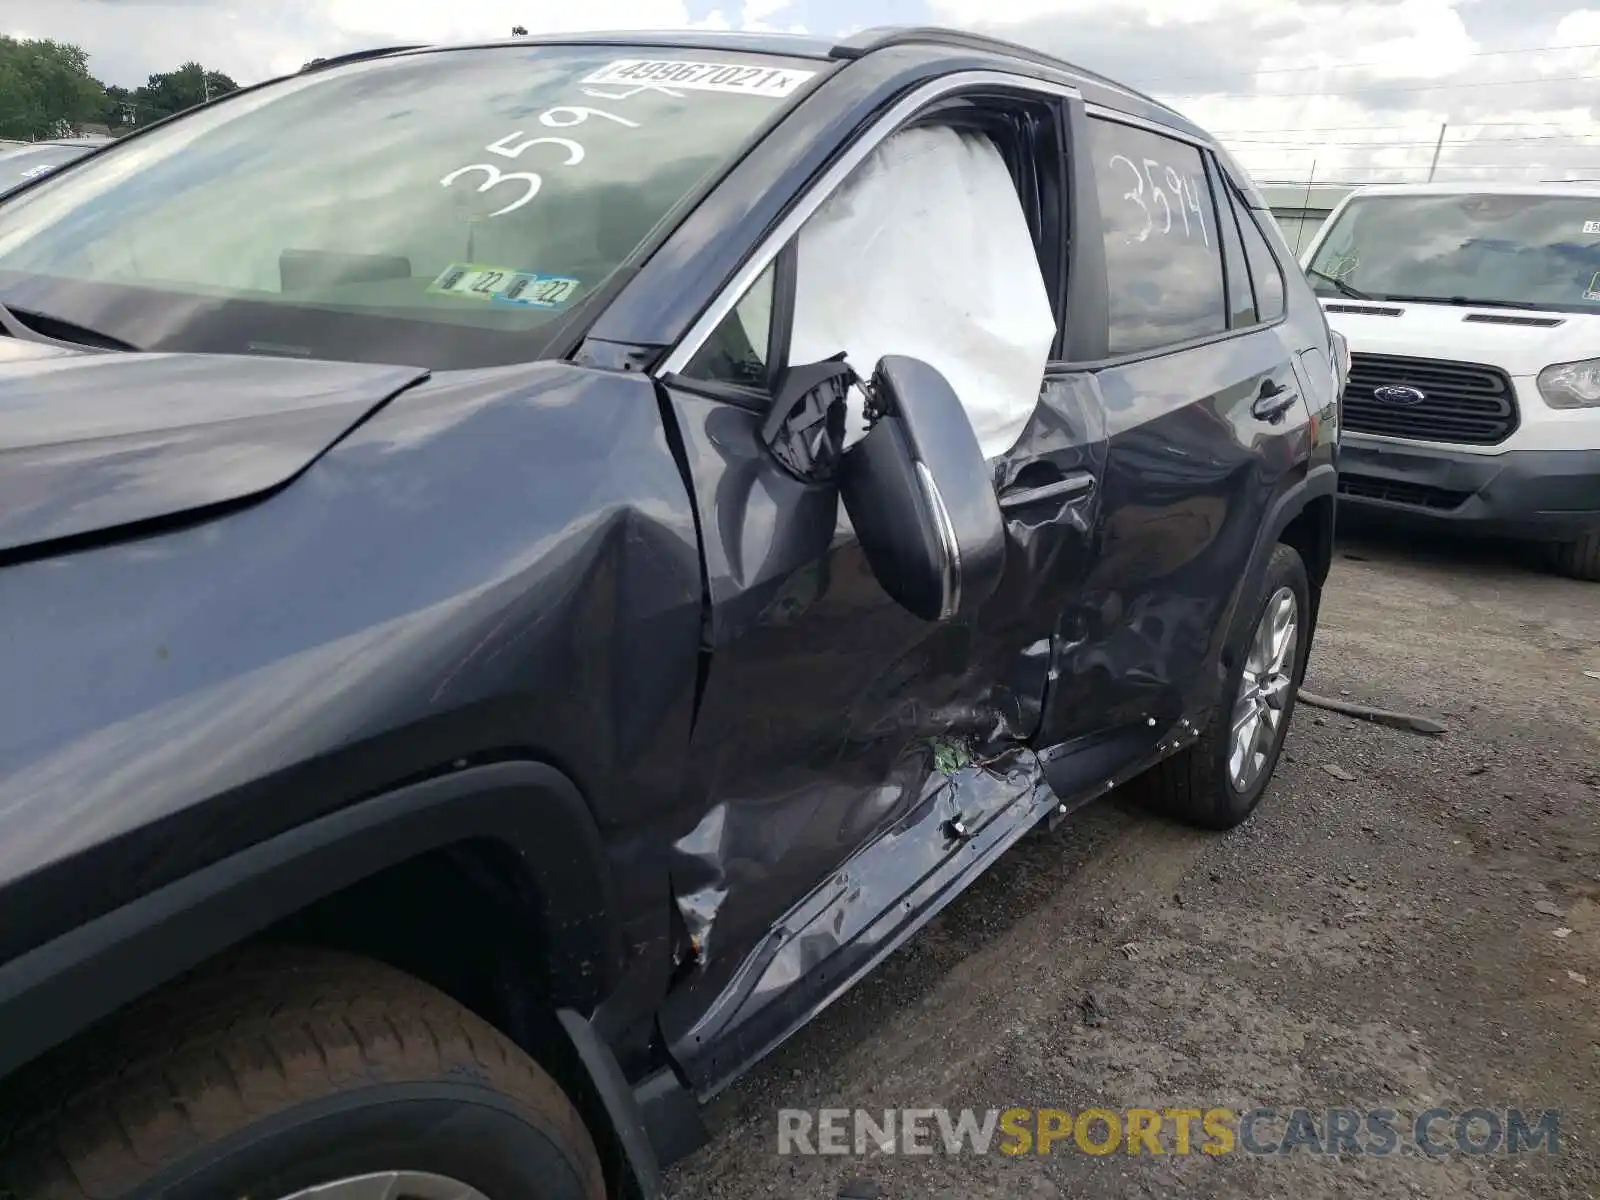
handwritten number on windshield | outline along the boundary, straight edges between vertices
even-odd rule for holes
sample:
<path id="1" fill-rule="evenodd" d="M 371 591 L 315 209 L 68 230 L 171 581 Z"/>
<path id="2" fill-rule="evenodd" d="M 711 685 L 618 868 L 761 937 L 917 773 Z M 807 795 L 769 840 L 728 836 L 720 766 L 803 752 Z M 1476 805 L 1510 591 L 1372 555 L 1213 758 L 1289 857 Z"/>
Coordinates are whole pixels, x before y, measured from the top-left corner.
<path id="1" fill-rule="evenodd" d="M 1153 228 L 1153 220 L 1144 198 L 1145 180 L 1138 167 L 1126 155 L 1116 154 L 1109 161 L 1109 165 L 1114 165 L 1120 162 L 1126 165 L 1134 179 L 1134 190 L 1125 193 L 1123 198 L 1134 202 L 1139 208 L 1145 220 L 1145 225 L 1134 240 L 1142 243 L 1146 240 Z"/>
<path id="2" fill-rule="evenodd" d="M 1182 178 L 1183 187 L 1182 191 L 1186 204 L 1186 210 L 1193 213 L 1201 233 L 1204 245 L 1209 248 L 1209 237 L 1206 227 L 1205 217 L 1200 203 L 1199 196 L 1193 177 L 1186 176 Z"/>
<path id="3" fill-rule="evenodd" d="M 1170 165 L 1164 167 L 1165 179 L 1174 196 L 1179 199 L 1179 211 L 1183 219 L 1185 238 L 1189 237 L 1191 233 L 1188 208 L 1184 201 L 1186 197 L 1184 181 L 1177 170 Z"/>
<path id="4" fill-rule="evenodd" d="M 1109 168 L 1124 167 L 1132 175 L 1133 188 L 1123 194 L 1122 198 L 1136 205 L 1143 219 L 1143 228 L 1128 237 L 1131 242 L 1143 243 L 1157 229 L 1165 237 L 1174 233 L 1175 216 L 1181 220 L 1184 238 L 1190 238 L 1197 229 L 1208 248 L 1209 238 L 1198 192 L 1192 178 L 1173 167 L 1149 158 L 1142 159 L 1142 167 L 1126 155 L 1118 153 L 1107 159 Z M 1155 218 L 1157 208 L 1162 219 L 1159 228 Z"/>
<path id="5" fill-rule="evenodd" d="M 521 208 L 537 196 L 542 186 L 542 176 L 536 172 L 505 172 L 492 163 L 472 163 L 453 170 L 440 179 L 440 186 L 447 188 L 464 176 L 477 171 L 484 178 L 475 191 L 481 194 L 509 183 L 519 183 L 525 188 L 521 196 L 491 213 L 489 217 L 498 217 Z M 515 130 L 483 148 L 489 153 L 515 160 L 532 147 L 539 145 L 552 145 L 565 149 L 566 157 L 560 166 L 573 167 L 584 161 L 587 152 L 580 143 L 570 138 L 550 136 L 523 139 L 524 130 Z M 598 116 L 630 128 L 639 128 L 637 123 L 611 113 L 589 107 L 564 105 L 550 108 L 539 116 L 540 123 L 550 128 L 569 128 L 584 123 L 590 116 Z"/>
<path id="6" fill-rule="evenodd" d="M 598 116 L 630 128 L 639 128 L 638 124 L 623 117 L 598 109 L 581 106 L 556 106 L 542 113 L 539 119 L 542 124 L 554 128 L 568 128 L 583 123 L 590 116 Z"/>
<path id="7" fill-rule="evenodd" d="M 584 147 L 571 139 L 556 137 L 542 137 L 529 139 L 515 145 L 507 145 L 512 139 L 522 136 L 524 131 L 518 130 L 485 147 L 487 151 L 509 158 L 515 159 L 532 146 L 542 144 L 549 144 L 563 146 L 568 150 L 568 156 L 564 166 L 574 166 L 583 161 L 585 154 Z"/>
<path id="8" fill-rule="evenodd" d="M 538 173 L 526 172 L 503 173 L 494 164 L 476 163 L 458 168 L 440 179 L 441 186 L 448 187 L 465 174 L 476 171 L 487 176 L 476 190 L 480 194 L 491 190 L 505 183 L 519 182 L 525 185 L 524 195 L 489 215 L 499 216 L 516 210 L 532 200 L 538 193 L 542 184 L 542 178 Z"/>
<path id="9" fill-rule="evenodd" d="M 1159 175 L 1161 164 L 1150 158 L 1144 158 L 1143 163 L 1145 179 L 1149 182 L 1152 195 L 1162 208 L 1164 217 L 1163 235 L 1170 234 L 1172 227 L 1172 211 L 1170 202 L 1165 192 L 1157 182 L 1153 170 Z"/>

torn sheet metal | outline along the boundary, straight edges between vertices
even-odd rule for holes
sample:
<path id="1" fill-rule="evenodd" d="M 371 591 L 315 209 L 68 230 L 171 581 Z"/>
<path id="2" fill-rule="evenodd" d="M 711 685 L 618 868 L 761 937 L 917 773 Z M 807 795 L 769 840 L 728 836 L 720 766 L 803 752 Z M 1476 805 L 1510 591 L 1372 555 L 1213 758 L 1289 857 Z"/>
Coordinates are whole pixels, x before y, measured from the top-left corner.
<path id="1" fill-rule="evenodd" d="M 1053 809 L 1055 796 L 1044 783 L 1040 761 L 1032 751 L 1019 746 L 987 759 L 971 738 L 933 737 L 912 742 L 881 787 L 863 802 L 875 820 L 894 812 L 885 829 L 839 867 L 778 922 L 715 1002 L 677 1035 L 674 1056 L 697 1076 L 696 1084 L 711 1091 L 737 1062 L 753 1059 L 843 991 L 848 982 L 930 919 L 972 876 Z M 700 885 L 680 896 L 680 906 L 703 955 L 718 954 L 716 922 L 740 875 L 769 869 L 775 820 L 783 810 L 757 803 L 720 805 L 675 847 L 681 862 L 692 857 L 702 873 Z M 698 1059 L 693 1047 L 715 1043 L 726 1048 L 715 1062 Z"/>
<path id="2" fill-rule="evenodd" d="M 1010 173 L 998 148 L 987 136 L 946 127 L 920 127 L 900 131 L 885 141 L 814 215 L 800 234 L 791 363 L 810 363 L 846 350 L 850 365 L 865 379 L 883 354 L 917 357 L 944 373 L 967 411 L 986 459 L 997 457 L 1014 445 L 1033 412 L 1057 327 L 1028 224 Z M 847 425 L 852 435 L 863 427 L 857 410 Z"/>

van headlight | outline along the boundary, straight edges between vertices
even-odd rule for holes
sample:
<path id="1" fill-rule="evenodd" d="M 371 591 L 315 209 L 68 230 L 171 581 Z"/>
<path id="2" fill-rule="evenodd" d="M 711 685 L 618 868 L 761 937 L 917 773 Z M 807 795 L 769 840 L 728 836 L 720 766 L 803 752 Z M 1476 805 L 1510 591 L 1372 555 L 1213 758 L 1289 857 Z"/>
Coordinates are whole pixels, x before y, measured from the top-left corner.
<path id="1" fill-rule="evenodd" d="M 1554 408 L 1565 409 L 1600 406 L 1600 358 L 1548 366 L 1537 376 L 1537 388 L 1547 404 Z"/>

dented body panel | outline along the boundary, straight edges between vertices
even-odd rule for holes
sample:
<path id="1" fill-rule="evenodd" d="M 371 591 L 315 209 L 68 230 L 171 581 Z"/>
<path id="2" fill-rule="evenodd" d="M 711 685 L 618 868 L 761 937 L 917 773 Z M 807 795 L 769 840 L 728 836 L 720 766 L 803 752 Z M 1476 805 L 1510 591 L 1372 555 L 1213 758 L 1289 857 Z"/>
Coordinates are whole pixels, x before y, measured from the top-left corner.
<path id="1" fill-rule="evenodd" d="M 602 829 L 648 822 L 674 806 L 692 717 L 701 614 L 699 551 L 687 493 L 664 437 L 650 382 L 549 363 L 446 375 L 404 393 L 308 468 L 292 487 L 211 521 L 11 566 L 0 572 L 0 628 L 0 677 L 30 682 L 0 694 L 0 884 L 9 916 L 0 929 L 0 957 L 8 957 L 245 847 L 413 778 L 499 757 L 530 757 L 560 765 L 580 787 Z"/>

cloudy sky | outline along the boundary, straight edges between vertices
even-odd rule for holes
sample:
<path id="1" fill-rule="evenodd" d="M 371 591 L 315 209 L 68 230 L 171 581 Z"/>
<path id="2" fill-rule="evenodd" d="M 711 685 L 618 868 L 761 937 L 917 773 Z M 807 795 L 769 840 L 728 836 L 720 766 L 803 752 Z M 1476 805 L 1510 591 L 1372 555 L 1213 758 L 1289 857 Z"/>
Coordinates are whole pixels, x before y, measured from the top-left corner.
<path id="1" fill-rule="evenodd" d="M 575 5 L 523 0 L 4 0 L 0 32 L 74 41 L 90 52 L 93 71 L 106 82 L 137 86 L 147 75 L 195 58 L 246 83 L 295 68 L 309 58 L 398 41 L 444 41 L 504 36 L 517 23 L 533 32 L 610 28 L 763 28 L 833 35 L 871 24 L 937 23 L 984 30 L 1045 49 L 1154 93 L 1192 115 L 1228 141 L 1258 179 L 1317 179 L 1425 178 L 1441 123 L 1449 123 L 1439 178 L 1600 178 L 1600 0 L 1413 0 L 1073 0 L 585 0 Z"/>

